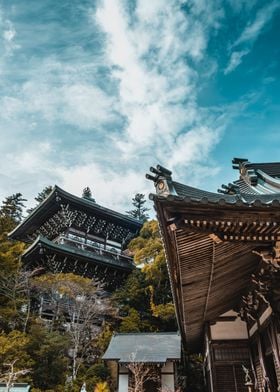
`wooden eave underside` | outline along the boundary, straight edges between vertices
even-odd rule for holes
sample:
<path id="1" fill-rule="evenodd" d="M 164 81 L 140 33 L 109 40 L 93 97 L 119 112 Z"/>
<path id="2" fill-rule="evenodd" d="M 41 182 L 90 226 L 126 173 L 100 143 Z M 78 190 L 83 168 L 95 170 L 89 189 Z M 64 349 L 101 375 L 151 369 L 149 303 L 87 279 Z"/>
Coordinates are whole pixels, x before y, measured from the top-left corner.
<path id="1" fill-rule="evenodd" d="M 105 289 L 112 290 L 120 286 L 124 278 L 133 270 L 134 266 L 132 265 L 126 265 L 121 262 L 117 262 L 101 256 L 88 254 L 90 252 L 76 251 L 66 247 L 51 243 L 46 239 L 38 240 L 30 246 L 22 256 L 22 261 L 28 269 L 32 269 L 41 268 L 45 271 L 53 273 L 72 273 L 95 280 L 103 284 Z"/>
<path id="2" fill-rule="evenodd" d="M 185 337 L 188 348 L 195 350 L 201 348 L 204 323 L 217 318 L 221 314 L 233 308 L 239 304 L 242 295 L 249 286 L 251 276 L 260 264 L 260 258 L 252 252 L 258 246 L 271 246 L 271 238 L 268 234 L 269 230 L 274 231 L 274 235 L 279 234 L 279 219 L 275 217 L 275 212 L 249 209 L 240 211 L 236 208 L 221 209 L 209 206 L 187 206 L 182 203 L 165 203 L 161 200 L 156 206 L 164 240 L 176 309 L 181 333 Z M 211 237 L 211 233 L 218 234 L 214 230 L 218 221 L 219 233 L 223 233 L 224 229 L 231 228 L 231 237 L 226 240 L 217 237 L 217 241 Z M 248 240 L 235 237 L 241 233 L 246 226 L 252 238 Z M 257 232 L 267 230 L 267 235 L 262 235 L 260 241 Z M 200 221 L 202 225 L 195 225 L 196 220 Z M 192 225 L 196 226 L 195 231 Z"/>

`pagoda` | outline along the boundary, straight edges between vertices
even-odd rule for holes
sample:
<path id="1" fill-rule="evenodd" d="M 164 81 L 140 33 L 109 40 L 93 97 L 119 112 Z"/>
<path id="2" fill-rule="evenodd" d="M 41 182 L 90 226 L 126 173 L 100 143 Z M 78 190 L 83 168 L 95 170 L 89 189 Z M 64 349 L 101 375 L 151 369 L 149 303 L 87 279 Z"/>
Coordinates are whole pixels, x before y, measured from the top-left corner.
<path id="1" fill-rule="evenodd" d="M 103 284 L 104 288 L 109 291 L 113 290 L 119 286 L 122 282 L 135 267 L 131 256 L 126 248 L 131 239 L 137 236 L 143 222 L 101 206 L 89 197 L 77 197 L 55 186 L 46 199 L 21 223 L 8 235 L 12 239 L 22 241 L 31 244 L 22 256 L 22 262 L 29 269 L 41 268 L 52 273 L 67 273 L 71 272 L 86 277 L 91 278 Z"/>
<path id="2" fill-rule="evenodd" d="M 150 195 L 156 210 L 166 251 L 168 266 L 179 328 L 186 348 L 190 351 L 204 353 L 205 373 L 209 392 L 239 392 L 266 391 L 275 392 L 280 390 L 280 188 L 280 163 L 252 163 L 245 159 L 234 158 L 232 167 L 239 171 L 239 178 L 232 183 L 222 186 L 218 193 L 209 192 L 186 185 L 173 180 L 171 171 L 159 165 L 146 177 L 154 182 L 156 192 Z"/>

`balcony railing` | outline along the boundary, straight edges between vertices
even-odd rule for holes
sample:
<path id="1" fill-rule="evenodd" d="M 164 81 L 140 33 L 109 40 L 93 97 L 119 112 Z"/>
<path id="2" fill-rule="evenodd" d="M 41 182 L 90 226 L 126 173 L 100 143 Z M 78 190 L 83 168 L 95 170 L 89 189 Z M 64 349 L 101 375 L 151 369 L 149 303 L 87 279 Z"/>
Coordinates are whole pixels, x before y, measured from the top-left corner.
<path id="1" fill-rule="evenodd" d="M 56 238 L 55 242 L 62 245 L 70 246 L 70 247 L 89 252 L 110 259 L 115 263 L 124 264 L 122 263 L 133 265 L 133 259 L 130 257 L 121 253 L 115 250 L 106 249 L 100 246 L 96 246 L 91 244 L 89 244 L 82 239 L 75 238 L 75 239 L 67 237 L 67 235 L 61 235 Z"/>

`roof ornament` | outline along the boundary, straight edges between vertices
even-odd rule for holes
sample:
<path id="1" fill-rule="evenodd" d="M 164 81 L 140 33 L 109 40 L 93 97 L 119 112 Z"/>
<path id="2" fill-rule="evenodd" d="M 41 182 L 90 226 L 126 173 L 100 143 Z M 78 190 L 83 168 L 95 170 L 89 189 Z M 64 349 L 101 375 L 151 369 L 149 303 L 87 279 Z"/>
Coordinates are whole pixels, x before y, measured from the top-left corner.
<path id="1" fill-rule="evenodd" d="M 245 166 L 242 164 L 247 163 L 249 163 L 248 159 L 244 158 L 236 158 L 236 157 L 232 159 L 232 165 L 233 169 L 238 170 L 240 171 L 242 166 Z"/>
<path id="2" fill-rule="evenodd" d="M 233 158 L 232 162 L 233 166 L 232 165 L 233 169 L 238 169 L 240 173 L 241 178 L 243 178 L 248 184 L 252 186 L 256 186 L 258 182 L 258 176 L 255 170 L 251 168 L 250 167 L 250 163 L 248 159 L 240 158 Z"/>
<path id="3" fill-rule="evenodd" d="M 232 195 L 240 194 L 240 190 L 238 186 L 232 183 L 228 183 L 228 185 L 223 184 L 220 186 L 222 187 L 217 190 L 219 194 L 220 193 Z"/>
<path id="4" fill-rule="evenodd" d="M 166 168 L 160 165 L 157 165 L 156 168 L 152 167 L 150 167 L 150 172 L 154 174 L 155 174 L 155 176 L 149 175 L 151 174 L 146 174 L 146 178 L 149 180 L 153 181 L 156 189 L 156 193 L 163 196 L 173 195 L 177 195 L 177 194 L 173 185 L 172 174 L 172 172 Z"/>

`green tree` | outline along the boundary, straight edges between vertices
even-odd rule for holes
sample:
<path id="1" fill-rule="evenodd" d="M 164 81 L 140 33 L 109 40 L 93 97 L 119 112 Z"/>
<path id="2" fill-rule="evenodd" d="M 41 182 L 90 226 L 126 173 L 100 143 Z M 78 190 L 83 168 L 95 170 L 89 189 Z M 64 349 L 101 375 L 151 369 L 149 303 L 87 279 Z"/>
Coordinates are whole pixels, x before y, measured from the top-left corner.
<path id="1" fill-rule="evenodd" d="M 50 332 L 42 325 L 34 324 L 29 331 L 30 338 L 27 347 L 27 351 L 34 361 L 32 368 L 32 373 L 33 385 L 37 388 L 39 388 L 44 391 L 47 390 L 56 390 L 57 386 L 59 385 L 63 386 L 65 383 L 67 370 L 69 363 L 68 351 L 69 345 L 69 339 L 67 335 L 62 335 L 57 332 Z"/>
<path id="2" fill-rule="evenodd" d="M 4 330 L 7 332 L 16 328 L 23 330 L 26 320 L 26 310 L 25 305 L 28 304 L 28 274 L 23 272 L 21 269 L 20 257 L 25 247 L 24 243 L 8 241 L 6 229 L 11 229 L 8 222 L 8 227 L 4 225 L 2 228 L 3 232 L 0 232 L 0 329 Z"/>
<path id="3" fill-rule="evenodd" d="M 124 286 L 114 294 L 114 299 L 118 305 L 121 315 L 128 313 L 126 321 L 130 321 L 129 312 L 131 308 L 137 311 L 141 320 L 139 327 L 140 331 L 154 331 L 158 330 L 161 331 L 176 330 L 177 328 L 171 291 L 165 257 L 157 221 L 154 220 L 144 223 L 139 236 L 131 241 L 129 248 L 134 255 L 134 261 L 141 268 L 134 271 L 128 278 Z"/>
<path id="4" fill-rule="evenodd" d="M 27 200 L 23 198 L 21 193 L 17 193 L 12 195 L 5 198 L 0 209 L 0 217 L 6 219 L 7 223 L 10 219 L 10 224 L 14 225 L 14 226 L 21 222 L 21 221 L 23 217 L 23 210 L 25 207 L 24 202 Z"/>
<path id="5" fill-rule="evenodd" d="M 80 369 L 85 362 L 88 362 L 88 358 L 92 356 L 92 342 L 97 338 L 97 331 L 93 327 L 97 318 L 105 314 L 109 315 L 112 311 L 109 303 L 108 298 L 101 299 L 98 295 L 100 290 L 92 280 L 71 273 L 65 274 L 48 274 L 39 277 L 34 280 L 35 285 L 41 294 L 47 294 L 53 303 L 56 310 L 53 319 L 53 326 L 55 321 L 60 320 L 58 327 L 59 329 L 63 323 L 67 322 L 72 361 L 71 365 L 72 369 L 72 380 L 76 380 Z"/>
<path id="6" fill-rule="evenodd" d="M 6 365 L 9 364 L 14 364 L 14 372 L 20 371 L 24 369 L 31 368 L 34 362 L 30 355 L 28 354 L 27 349 L 30 340 L 28 336 L 24 333 L 17 331 L 12 331 L 8 334 L 2 333 L 0 336 L 0 375 L 6 374 L 7 370 Z"/>
<path id="7" fill-rule="evenodd" d="M 133 308 L 131 308 L 130 307 L 128 316 L 124 317 L 121 323 L 119 331 L 125 333 L 140 332 L 141 324 L 141 320 L 139 314 L 137 310 Z"/>
<path id="8" fill-rule="evenodd" d="M 47 185 L 42 191 L 38 193 L 38 195 L 34 198 L 37 203 L 35 207 L 28 209 L 27 212 L 29 215 L 36 207 L 36 206 L 43 202 L 51 192 L 52 192 L 53 188 L 51 185 Z"/>
<path id="9" fill-rule="evenodd" d="M 127 211 L 127 214 L 139 220 L 144 222 L 148 220 L 149 216 L 148 217 L 147 211 L 149 211 L 149 208 L 145 207 L 146 202 L 145 195 L 140 193 L 137 193 L 132 200 L 132 204 L 134 208 L 134 209 Z"/>

